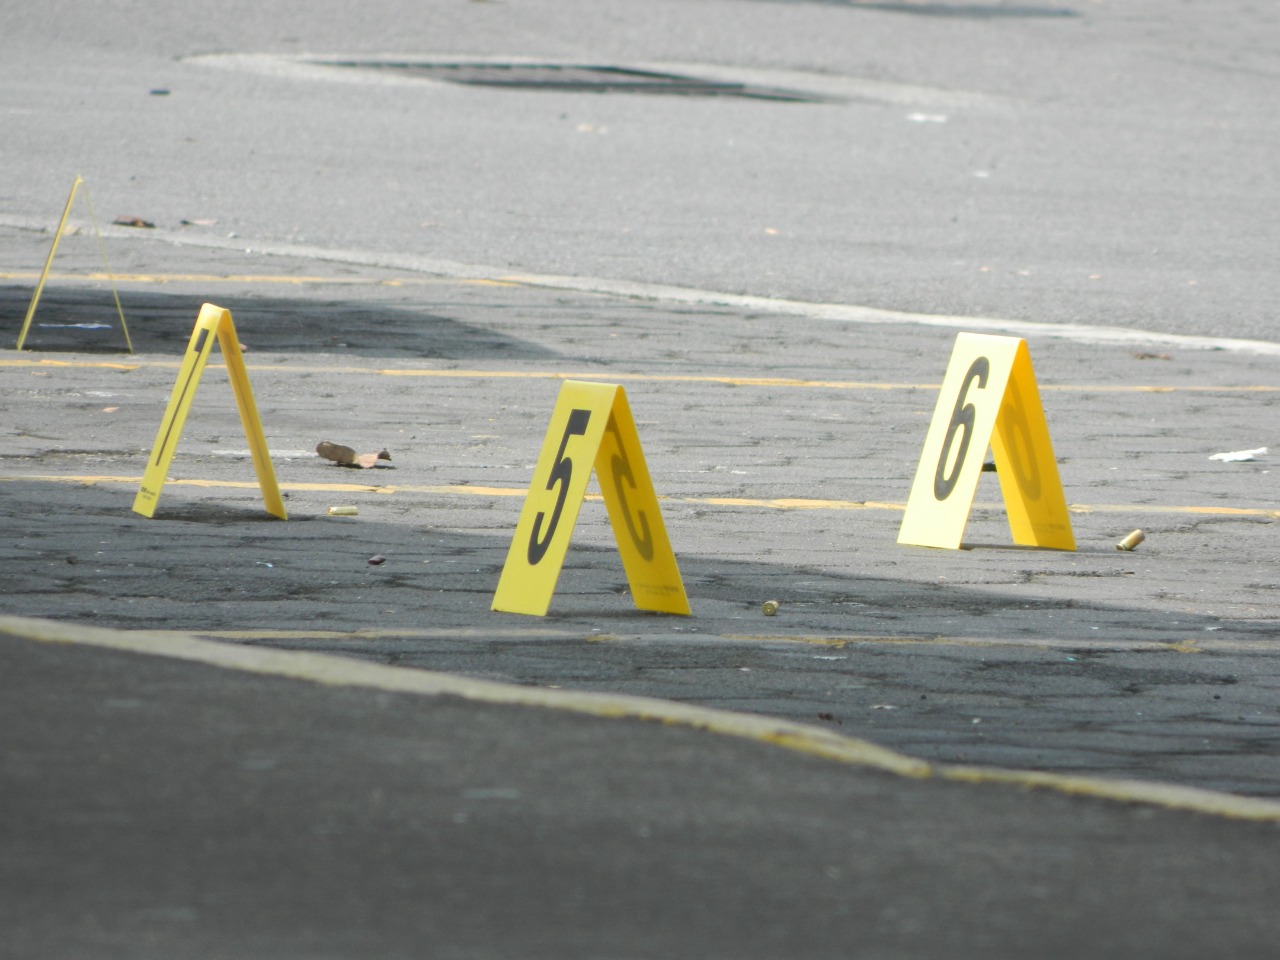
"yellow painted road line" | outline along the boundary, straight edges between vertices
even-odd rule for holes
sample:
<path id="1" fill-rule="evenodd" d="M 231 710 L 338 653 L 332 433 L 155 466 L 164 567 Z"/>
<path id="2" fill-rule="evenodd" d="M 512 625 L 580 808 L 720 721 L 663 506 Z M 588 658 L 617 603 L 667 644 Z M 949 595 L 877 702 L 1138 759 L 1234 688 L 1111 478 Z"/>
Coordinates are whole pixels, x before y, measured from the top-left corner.
<path id="1" fill-rule="evenodd" d="M 513 639 L 572 640 L 589 644 L 624 643 L 641 635 L 645 643 L 725 642 L 748 645 L 773 644 L 818 647 L 842 650 L 850 647 L 882 645 L 978 648 L 1013 648 L 1068 651 L 1099 647 L 1100 641 L 1043 637 L 1022 638 L 943 635 L 822 634 L 706 634 L 698 636 L 663 634 L 614 635 L 535 627 L 491 629 L 454 627 L 446 628 L 363 628 L 345 631 L 319 629 L 273 629 L 192 631 L 201 638 L 231 641 L 338 641 L 356 643 L 395 640 L 508 640 Z M 1189 654 L 1212 652 L 1275 652 L 1275 642 L 1267 640 L 1198 637 L 1176 641 L 1108 641 L 1101 645 L 1109 652 L 1167 652 Z"/>
<path id="2" fill-rule="evenodd" d="M 576 380 L 669 383 L 701 383 L 740 387 L 765 387 L 857 391 L 937 391 L 940 383 L 848 381 L 718 375 L 646 374 L 609 371 L 539 371 L 403 368 L 380 368 L 349 365 L 313 365 L 289 363 L 257 364 L 250 362 L 245 365 L 249 371 L 276 374 L 315 374 L 485 380 Z M 1280 385 L 1144 385 L 1040 384 L 1041 392 L 1102 393 L 1216 393 L 1227 394 L 1280 392 Z M 144 360 L 126 363 L 16 357 L 0 359 L 0 367 L 139 369 L 177 369 L 179 360 Z M 223 365 L 211 362 L 208 368 L 219 369 Z"/>
<path id="3" fill-rule="evenodd" d="M 81 281 L 106 281 L 113 278 L 117 282 L 128 282 L 150 284 L 187 283 L 217 283 L 303 285 L 380 286 L 396 287 L 411 286 L 471 285 L 506 287 L 518 287 L 519 283 L 496 279 L 419 277 L 379 278 L 237 274 L 161 274 L 155 273 L 113 274 L 91 273 L 51 273 L 48 279 L 68 282 Z M 0 273 L 0 280 L 38 280 L 41 274 L 26 272 Z"/>
<path id="4" fill-rule="evenodd" d="M 430 639 L 502 640 L 513 639 L 543 639 L 562 638 L 565 632 L 544 628 L 531 627 L 508 628 L 477 628 L 452 627 L 433 629 L 415 628 L 411 629 L 363 628 L 351 631 L 283 629 L 230 630 L 214 631 L 192 630 L 195 636 L 208 639 L 239 641 L 296 640 L 369 642 L 399 639 L 425 640 Z"/>
<path id="5" fill-rule="evenodd" d="M 386 376 L 479 379 L 580 379 L 637 382 L 680 383 L 703 383 L 742 387 L 774 387 L 835 390 L 938 391 L 941 383 L 848 381 L 792 378 L 713 375 L 652 374 L 605 372 L 506 371 L 406 369 L 375 369 L 361 372 Z M 1260 385 L 1220 386 L 1200 385 L 1178 386 L 1129 384 L 1097 385 L 1041 384 L 1041 391 L 1093 393 L 1169 393 L 1184 392 L 1261 393 L 1280 392 L 1280 386 Z M 266 369 L 280 370 L 280 365 L 274 365 Z"/>
<path id="6" fill-rule="evenodd" d="M 280 483 L 280 489 L 288 491 L 305 491 L 330 493 L 391 495 L 402 493 L 464 495 L 496 497 L 519 497 L 527 493 L 527 488 L 488 487 L 461 484 L 451 485 L 380 485 L 345 483 Z M 90 486 L 101 484 L 138 485 L 142 480 L 142 476 L 102 475 L 0 475 L 0 482 L 14 482 L 18 481 L 79 484 Z M 167 485 L 214 489 L 259 489 L 256 481 L 213 480 L 196 478 L 166 480 Z"/>
<path id="7" fill-rule="evenodd" d="M 126 371 L 132 371 L 144 366 L 175 368 L 179 367 L 179 361 L 167 362 L 163 364 L 131 362 L 124 363 L 101 361 L 64 361 L 45 359 L 30 359 L 22 358 L 16 359 L 0 358 L 0 367 L 74 368 L 107 369 Z"/>
<path id="8" fill-rule="evenodd" d="M 1168 784 L 929 763 L 859 739 L 793 721 L 635 696 L 510 685 L 409 668 L 385 666 L 327 654 L 248 647 L 202 640 L 188 633 L 157 631 L 127 632 L 18 617 L 0 617 L 0 633 L 25 641 L 88 646 L 177 659 L 239 671 L 337 687 L 349 687 L 422 696 L 453 696 L 475 703 L 546 709 L 604 719 L 648 721 L 757 742 L 850 766 L 867 767 L 914 779 L 935 778 L 949 782 L 1048 790 L 1064 794 L 1174 809 L 1224 818 L 1268 822 L 1280 822 L 1280 802 Z"/>
<path id="9" fill-rule="evenodd" d="M 801 498 L 780 498 L 764 499 L 729 497 L 682 497 L 666 496 L 658 499 L 672 502 L 701 504 L 715 506 L 733 506 L 787 510 L 891 510 L 901 511 L 905 509 L 905 504 L 875 501 L 844 501 Z"/>
<path id="10" fill-rule="evenodd" d="M 399 494 L 500 497 L 510 498 L 526 496 L 528 487 L 494 487 L 465 484 L 433 485 L 364 484 L 328 482 L 285 482 L 279 484 L 281 490 L 289 491 L 392 496 Z M 775 510 L 888 511 L 904 511 L 904 503 L 874 501 L 850 501 L 800 498 L 768 498 L 660 496 L 662 502 Z M 1280 509 L 1235 507 L 1219 505 L 1099 504 L 1074 504 L 1068 506 L 1072 513 L 1175 514 L 1280 519 Z M 90 486 L 102 484 L 138 485 L 142 482 L 142 476 L 106 475 L 38 475 L 0 474 L 0 482 L 62 483 Z M 256 481 L 240 481 L 188 478 L 167 480 L 167 485 L 214 489 L 259 489 Z M 977 510 L 1003 511 L 1003 504 L 978 502 L 974 505 Z M 586 495 L 588 500 L 599 501 L 602 496 L 594 493 Z"/>
<path id="11" fill-rule="evenodd" d="M 1173 513 L 1197 515 L 1220 516 L 1257 517 L 1275 519 L 1280 517 L 1280 510 L 1268 508 L 1244 508 L 1219 505 L 1198 505 L 1166 506 L 1155 504 L 1112 504 L 1090 505 L 1069 505 L 1069 510 L 1074 513 L 1112 513 L 1157 514 Z"/>

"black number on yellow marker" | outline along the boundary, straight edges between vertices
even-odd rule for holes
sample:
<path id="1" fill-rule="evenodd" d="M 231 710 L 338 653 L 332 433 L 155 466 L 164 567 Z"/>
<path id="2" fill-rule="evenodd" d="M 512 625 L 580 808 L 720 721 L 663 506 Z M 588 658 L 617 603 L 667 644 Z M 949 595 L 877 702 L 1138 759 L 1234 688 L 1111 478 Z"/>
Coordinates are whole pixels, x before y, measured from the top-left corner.
<path id="1" fill-rule="evenodd" d="M 633 515 L 626 493 L 626 486 L 636 490 L 636 481 L 620 437 L 618 443 L 618 453 L 614 454 L 611 460 L 611 468 L 619 501 L 619 505 L 623 513 L 630 536 L 638 554 L 647 562 L 653 561 L 655 547 L 651 529 L 644 511 L 638 511 Z M 617 436 L 618 429 L 611 419 L 610 427 Z"/>
<path id="2" fill-rule="evenodd" d="M 965 402 L 972 384 L 976 381 L 979 389 L 985 388 L 990 370 L 990 363 L 987 357 L 979 356 L 972 364 L 966 374 L 956 400 L 936 468 L 933 487 L 935 498 L 939 501 L 945 501 L 954 490 L 971 441 L 976 415 L 975 404 Z M 957 434 L 962 430 L 963 434 L 950 475 L 946 473 L 950 451 Z"/>
<path id="3" fill-rule="evenodd" d="M 566 447 L 571 437 L 585 435 L 592 411 L 584 409 L 572 409 L 546 486 L 549 492 L 559 484 L 557 499 L 544 536 L 539 536 L 546 514 L 541 511 L 535 516 L 527 554 L 530 565 L 536 565 L 544 558 L 552 542 L 564 508 L 573 469 L 573 460 L 565 456 Z"/>
<path id="4" fill-rule="evenodd" d="M 1016 385 L 1010 383 L 1000 412 L 1008 427 L 1005 431 L 1007 458 L 1016 474 L 1024 499 L 1037 502 L 1041 496 L 1041 476 L 1023 398 Z"/>

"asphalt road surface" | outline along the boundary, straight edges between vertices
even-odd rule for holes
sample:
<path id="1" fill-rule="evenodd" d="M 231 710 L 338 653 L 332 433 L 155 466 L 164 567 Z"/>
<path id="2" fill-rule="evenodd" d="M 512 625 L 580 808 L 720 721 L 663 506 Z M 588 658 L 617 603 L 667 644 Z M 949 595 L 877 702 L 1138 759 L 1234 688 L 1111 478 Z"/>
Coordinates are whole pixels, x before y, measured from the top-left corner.
<path id="1" fill-rule="evenodd" d="M 84 2 L 6 10 L 2 213 L 45 226 L 80 173 L 110 216 L 131 215 L 195 237 L 238 235 L 246 246 L 272 241 L 566 275 L 627 280 L 926 313 L 1096 324 L 1271 339 L 1274 329 L 1277 188 L 1272 168 L 1280 131 L 1273 106 L 1280 88 L 1273 41 L 1279 14 L 1264 4 L 1131 2 L 923 3 L 574 0 L 233 4 L 131 10 Z M 674 68 L 666 72 L 798 90 L 825 102 L 544 91 L 435 82 L 394 71 L 312 65 L 380 59 Z"/>
<path id="2" fill-rule="evenodd" d="M 138 656 L 6 640 L 5 822 L 38 824 L 3 835 L 16 955 L 198 955 L 414 955 L 434 930 L 440 956 L 651 956 L 846 955 L 869 928 L 873 956 L 1024 955 L 1048 939 L 1065 955 L 1268 955 L 1274 826 L 1223 819 L 1280 795 L 1274 474 L 1276 238 L 1275 12 L 1251 5 L 707 2 L 170 6 L 143 14 L 84 3 L 4 12 L 0 98 L 0 503 L 0 614 L 128 630 L 184 631 L 251 658 L 277 650 L 340 654 L 348 669 L 451 676 L 466 684 L 702 709 L 845 745 L 876 744 L 933 773 L 927 787 L 867 764 L 773 754 L 781 734 L 730 744 L 693 722 L 673 748 L 641 724 L 486 700 L 380 699 L 383 679 L 341 693 L 169 663 L 161 640 Z M 562 379 L 614 382 L 626 389 L 693 613 L 689 618 L 638 612 L 593 485 L 546 618 L 489 609 Z M 955 335 L 964 329 L 1027 339 L 1078 546 L 1074 552 L 1014 547 L 997 478 L 984 473 L 960 551 L 899 546 L 895 538 Z M 153 520 L 129 511 L 202 302 L 232 312 L 290 520 L 268 518 L 219 356 L 205 373 Z M 283 836 L 238 777 L 264 769 L 353 868 L 279 898 L 290 874 L 322 871 L 286 829 L 278 855 L 240 873 L 195 853 Z M 571 858 L 546 833 L 571 820 L 575 792 L 612 827 L 648 821 L 625 803 L 631 778 L 656 777 L 652 804 L 672 801 L 709 831 L 642 854 L 575 827 Z M 413 847 L 415 803 L 443 824 L 462 800 L 496 812 L 501 830 L 421 850 L 449 869 L 377 871 L 378 850 Z M 333 783 L 362 777 L 359 742 L 384 707 L 425 738 L 385 754 L 405 802 L 389 812 Z M 904 811 L 900 833 L 818 864 L 854 796 Z M 226 778 L 209 771 L 242 712 L 291 703 Z M 675 919 L 658 935 L 618 905 L 592 912 L 582 890 L 611 887 L 636 877 L 644 909 Z M 12 351 L 75 176 L 85 178 L 22 352 Z M 138 778 L 148 756 L 164 758 L 163 819 L 184 829 L 111 833 L 156 802 Z M 730 873 L 751 891 L 693 914 L 672 869 L 699 889 Z M 457 888 L 457 909 L 403 929 L 384 910 Z M 321 439 L 392 454 L 374 470 L 342 469 L 314 455 Z M 228 940 L 236 884 L 283 908 Z M 826 881 L 858 878 L 814 901 L 801 878 L 777 872 L 791 844 Z M 399 750 L 433 750 L 452 785 L 426 794 Z M 903 838 L 928 822 L 956 829 L 905 866 Z M 564 774 L 565 738 L 595 742 L 577 779 Z M 981 913 L 1016 890 L 1067 910 L 1015 909 Z M 201 736 L 161 737 L 194 721 L 180 689 L 200 690 Z M 135 351 L 126 354 L 102 260 L 114 275 Z M 269 762 L 281 750 L 302 750 L 332 776 Z M 1213 791 L 1174 813 L 1162 799 L 1168 786 Z M 700 767 L 739 771 L 739 789 L 692 776 Z M 318 919 L 340 890 L 358 889 L 348 912 Z M 148 704 L 143 727 L 116 724 L 130 701 Z M 1142 904 L 1131 893 L 1155 872 L 1167 883 Z M 716 850 L 685 873 L 673 849 Z M 755 821 L 776 804 L 806 824 Z M 1114 544 L 1137 527 L 1147 539 L 1131 553 Z M 509 899 L 518 922 L 476 906 Z M 305 729 L 351 728 L 339 744 Z M 221 820 L 201 804 L 232 795 Z M 1002 848 L 997 826 L 1026 821 Z M 82 842 L 54 839 L 87 822 Z"/>

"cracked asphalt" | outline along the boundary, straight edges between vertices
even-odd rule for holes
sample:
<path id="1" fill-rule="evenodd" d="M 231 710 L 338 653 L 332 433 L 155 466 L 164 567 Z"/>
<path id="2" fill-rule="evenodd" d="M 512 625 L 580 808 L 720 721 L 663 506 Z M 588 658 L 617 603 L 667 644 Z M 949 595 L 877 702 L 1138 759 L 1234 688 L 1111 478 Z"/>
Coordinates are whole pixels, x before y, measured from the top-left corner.
<path id="1" fill-rule="evenodd" d="M 113 329 L 36 328 L 37 353 L 5 355 L 7 587 L 0 610 L 135 629 L 183 629 L 246 643 L 323 651 L 510 682 L 641 694 L 828 725 L 929 760 L 1144 778 L 1261 796 L 1278 795 L 1274 586 L 1264 574 L 1276 559 L 1269 462 L 1212 462 L 1227 437 L 1246 447 L 1267 437 L 1236 432 L 1243 415 L 1262 423 L 1280 391 L 1268 359 L 1216 351 L 1158 353 L 1045 339 L 1029 343 L 1080 548 L 1072 553 L 1014 547 L 994 477 L 984 476 L 961 552 L 898 546 L 897 526 L 954 331 L 809 323 L 721 308 L 698 313 L 662 304 L 498 282 L 434 279 L 244 254 L 201 254 L 142 236 L 108 243 L 116 271 L 232 276 L 231 267 L 279 282 L 181 281 L 128 283 L 121 294 L 138 354 L 112 352 Z M 676 619 L 634 611 L 601 503 L 586 503 L 547 619 L 531 619 L 488 610 L 560 377 L 611 378 L 626 387 L 695 615 Z M 279 524 L 263 513 L 225 373 L 207 370 L 154 522 L 129 512 L 140 474 L 201 298 L 232 309 L 291 520 Z M 102 282 L 51 282 L 38 315 L 69 323 L 111 315 Z M 340 468 L 313 454 L 320 439 L 391 451 L 393 460 L 369 472 Z M 0 290 L 0 316 L 11 329 L 25 313 L 28 287 Z M 1132 553 L 1114 548 L 1135 527 L 1148 538 Z M 355 505 L 358 517 L 328 517 L 331 505 Z M 10 231 L 32 253 L 41 238 Z M 781 603 L 777 617 L 761 615 L 767 599 Z"/>
<path id="2" fill-rule="evenodd" d="M 1272 956 L 1276 939 L 1275 827 L 1280 781 L 1275 453 L 1224 463 L 1214 454 L 1276 448 L 1275 244 L 1275 13 L 1251 3 L 905 3 L 619 0 L 172 5 L 141 15 L 77 0 L 7 13 L 0 43 L 0 546 L 0 954 L 16 957 L 615 957 Z M 897 531 L 955 334 L 963 329 L 1027 339 L 1079 549 L 1064 553 L 1013 546 L 997 477 L 984 473 L 960 551 L 899 546 Z M 562 380 L 624 386 L 693 612 L 680 618 L 637 612 L 593 481 L 547 617 L 495 613 L 489 606 Z M 193 324 L 205 301 L 232 312 L 289 520 L 267 516 L 219 355 L 205 373 L 153 520 L 130 511 Z M 342 60 L 624 66 L 812 92 L 813 103 L 488 88 L 327 65 Z M 77 200 L 23 351 L 12 350 L 75 176 L 90 190 Z M 323 439 L 393 458 L 361 472 L 316 457 Z M 136 352 L 125 353 L 105 272 L 114 275 Z M 1137 528 L 1146 538 L 1133 552 L 1114 545 Z"/>

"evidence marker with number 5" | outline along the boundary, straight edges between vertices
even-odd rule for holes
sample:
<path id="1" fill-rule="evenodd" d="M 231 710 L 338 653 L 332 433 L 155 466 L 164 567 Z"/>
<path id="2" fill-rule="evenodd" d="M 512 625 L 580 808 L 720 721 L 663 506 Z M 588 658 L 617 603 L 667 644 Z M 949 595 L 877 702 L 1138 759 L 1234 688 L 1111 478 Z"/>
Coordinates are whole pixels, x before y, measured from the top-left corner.
<path id="1" fill-rule="evenodd" d="M 690 609 L 625 394 L 621 386 L 569 380 L 563 383 L 492 603 L 493 610 L 540 616 L 547 613 L 593 468 L 596 474 L 635 604 L 639 609 L 687 615 Z"/>
<path id="2" fill-rule="evenodd" d="M 1024 339 L 962 332 L 957 337 L 926 438 L 898 537 L 899 544 L 959 549 L 983 468 L 987 447 L 991 448 L 1013 539 L 1017 544 L 1074 551 L 1074 537 L 1034 373 Z"/>

